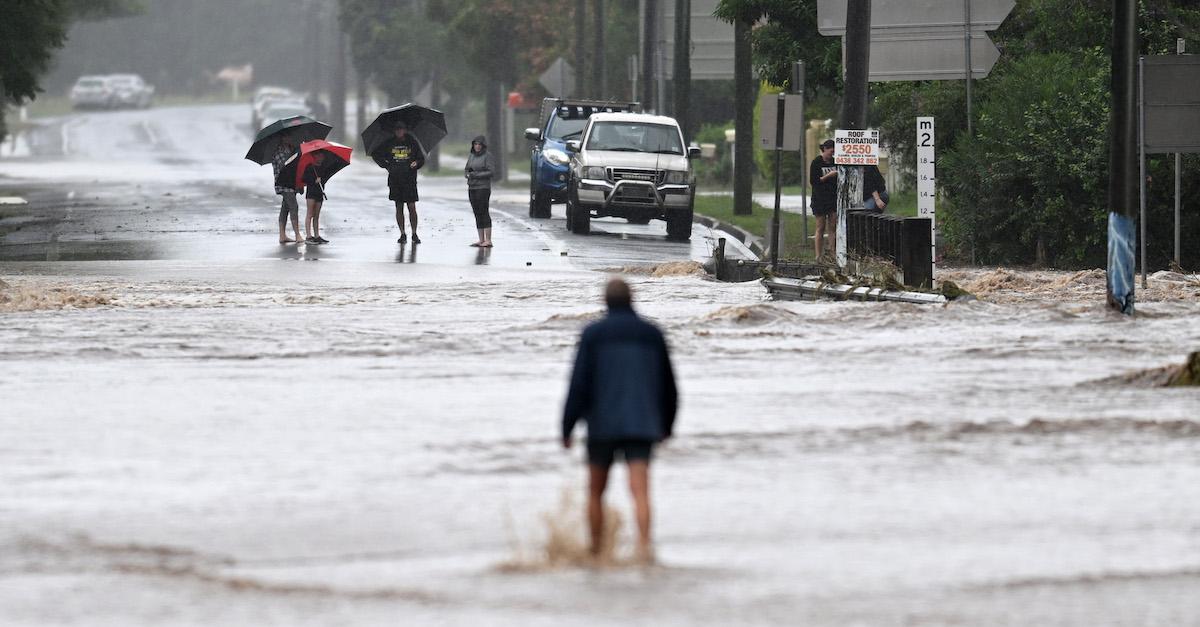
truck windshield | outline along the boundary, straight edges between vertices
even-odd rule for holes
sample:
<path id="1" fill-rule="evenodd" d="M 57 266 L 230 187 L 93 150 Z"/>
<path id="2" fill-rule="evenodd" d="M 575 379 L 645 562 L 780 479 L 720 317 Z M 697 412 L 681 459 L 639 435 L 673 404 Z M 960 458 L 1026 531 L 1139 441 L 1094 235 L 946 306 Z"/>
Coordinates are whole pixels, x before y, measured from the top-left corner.
<path id="1" fill-rule="evenodd" d="M 570 139 L 577 138 L 587 122 L 587 118 L 575 119 L 571 119 L 565 118 L 555 115 L 552 119 L 550 126 L 547 132 L 547 137 L 557 140 Z"/>
<path id="2" fill-rule="evenodd" d="M 683 155 L 682 144 L 678 129 L 674 126 L 636 122 L 605 121 L 596 123 L 591 130 L 586 147 L 591 150 L 642 152 Z"/>

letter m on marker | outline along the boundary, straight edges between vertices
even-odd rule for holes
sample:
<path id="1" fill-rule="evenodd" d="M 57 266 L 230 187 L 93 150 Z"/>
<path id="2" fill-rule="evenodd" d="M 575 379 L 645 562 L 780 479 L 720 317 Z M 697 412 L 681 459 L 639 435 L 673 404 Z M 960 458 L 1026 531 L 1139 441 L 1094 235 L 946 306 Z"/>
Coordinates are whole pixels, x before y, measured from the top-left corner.
<path id="1" fill-rule="evenodd" d="M 930 129 L 933 125 L 931 121 L 923 120 L 919 122 L 919 129 Z"/>

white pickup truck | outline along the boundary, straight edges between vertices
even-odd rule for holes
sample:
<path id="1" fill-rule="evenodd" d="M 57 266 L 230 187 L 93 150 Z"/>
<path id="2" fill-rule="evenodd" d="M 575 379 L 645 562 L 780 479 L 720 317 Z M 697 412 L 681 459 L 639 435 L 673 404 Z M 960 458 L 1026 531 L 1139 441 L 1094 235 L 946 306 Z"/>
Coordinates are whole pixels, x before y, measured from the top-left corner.
<path id="1" fill-rule="evenodd" d="M 567 228 L 575 234 L 589 234 L 591 217 L 620 217 L 636 224 L 647 224 L 652 218 L 666 221 L 668 239 L 687 241 L 691 236 L 695 184 L 690 159 L 699 155 L 699 148 L 687 148 L 677 120 L 669 117 L 635 113 L 597 113 L 590 117 L 579 138 L 565 143 L 570 157 L 570 181 L 567 200 Z"/>

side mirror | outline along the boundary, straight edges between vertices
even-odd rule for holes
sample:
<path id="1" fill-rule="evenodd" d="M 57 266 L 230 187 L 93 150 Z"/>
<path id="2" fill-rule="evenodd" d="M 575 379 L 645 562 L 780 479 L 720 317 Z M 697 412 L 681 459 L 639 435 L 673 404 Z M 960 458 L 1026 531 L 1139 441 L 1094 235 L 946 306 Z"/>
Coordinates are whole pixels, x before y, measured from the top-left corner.
<path id="1" fill-rule="evenodd" d="M 697 158 L 701 156 L 701 148 L 698 146 L 689 146 L 687 150 L 687 154 L 689 159 Z"/>
<path id="2" fill-rule="evenodd" d="M 524 131 L 525 138 L 534 141 L 539 141 L 541 138 L 541 134 L 540 129 L 536 128 L 526 128 Z"/>
<path id="3" fill-rule="evenodd" d="M 575 153 L 579 152 L 581 145 L 580 140 L 570 140 L 565 143 L 566 150 L 571 153 Z"/>

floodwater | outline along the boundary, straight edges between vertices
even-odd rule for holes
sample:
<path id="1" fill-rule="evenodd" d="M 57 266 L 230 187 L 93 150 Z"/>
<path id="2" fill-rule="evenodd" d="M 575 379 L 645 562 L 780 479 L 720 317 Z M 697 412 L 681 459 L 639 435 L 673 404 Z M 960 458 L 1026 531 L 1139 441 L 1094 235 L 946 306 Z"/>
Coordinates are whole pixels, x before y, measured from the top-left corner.
<path id="1" fill-rule="evenodd" d="M 1193 277 L 1155 281 L 1132 320 L 1107 313 L 1094 274 L 957 271 L 954 278 L 985 300 L 936 308 L 892 303 L 768 302 L 760 285 L 714 283 L 683 264 L 628 273 L 640 312 L 664 327 L 682 392 L 677 437 L 658 451 L 652 478 L 659 566 L 587 567 L 547 535 L 576 528 L 580 543 L 581 450 L 562 451 L 555 434 L 576 337 L 585 323 L 600 315 L 601 268 L 660 263 L 665 254 L 646 231 L 633 253 L 626 235 L 588 239 L 498 221 L 496 254 L 507 262 L 476 266 L 444 240 L 471 234 L 431 203 L 431 234 L 416 263 L 396 263 L 382 246 L 310 259 L 226 252 L 233 245 L 221 240 L 209 260 L 182 253 L 181 237 L 160 236 L 166 255 L 4 263 L 0 318 L 0 623 L 17 625 L 408 624 L 1186 625 L 1200 623 L 1200 392 L 1125 384 L 1119 375 L 1180 362 L 1200 344 L 1200 290 Z M 628 497 L 618 470 L 609 501 L 623 518 L 617 558 L 631 552 Z M 346 210 L 351 220 L 327 251 L 387 226 Z M 246 245 L 273 237 L 269 215 L 266 227 L 228 235 Z M 521 252 L 504 252 L 502 235 Z"/>

